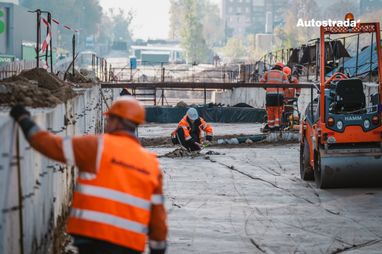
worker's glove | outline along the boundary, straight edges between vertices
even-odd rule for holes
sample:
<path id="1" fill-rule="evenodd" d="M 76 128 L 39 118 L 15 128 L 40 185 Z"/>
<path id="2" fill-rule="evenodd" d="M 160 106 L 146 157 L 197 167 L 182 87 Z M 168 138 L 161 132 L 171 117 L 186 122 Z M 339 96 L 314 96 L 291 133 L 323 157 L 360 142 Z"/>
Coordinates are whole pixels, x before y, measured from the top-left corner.
<path id="1" fill-rule="evenodd" d="M 30 112 L 27 110 L 26 110 L 24 106 L 18 104 L 18 105 L 12 107 L 11 111 L 10 112 L 10 116 L 17 122 L 21 120 L 22 116 L 30 116 Z"/>
<path id="2" fill-rule="evenodd" d="M 171 140 L 173 144 L 174 145 L 178 144 L 178 141 L 176 137 L 171 137 Z"/>
<path id="3" fill-rule="evenodd" d="M 186 147 L 190 150 L 193 151 L 197 151 L 201 150 L 201 145 L 198 143 L 193 140 L 195 139 L 190 138 L 192 139 L 190 139 L 185 142 L 186 143 Z"/>
<path id="4" fill-rule="evenodd" d="M 211 135 L 207 135 L 206 138 L 206 140 L 212 142 L 213 136 Z"/>
<path id="5" fill-rule="evenodd" d="M 25 107 L 21 105 L 15 105 L 17 106 L 13 106 L 10 112 L 10 116 L 16 121 L 17 121 L 23 132 L 26 139 L 29 140 L 30 137 L 39 130 L 39 128 L 31 118 L 30 115 L 31 115 L 29 111 L 25 109 Z"/>
<path id="6" fill-rule="evenodd" d="M 201 150 L 203 146 L 203 145 L 197 142 L 194 143 L 198 149 L 196 150 Z"/>

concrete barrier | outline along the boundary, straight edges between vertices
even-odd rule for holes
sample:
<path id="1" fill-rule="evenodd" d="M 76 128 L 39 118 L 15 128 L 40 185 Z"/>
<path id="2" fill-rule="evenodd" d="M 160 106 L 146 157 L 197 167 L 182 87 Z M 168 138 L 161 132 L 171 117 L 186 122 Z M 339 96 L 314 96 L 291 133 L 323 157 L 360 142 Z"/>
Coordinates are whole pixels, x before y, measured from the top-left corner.
<path id="1" fill-rule="evenodd" d="M 265 90 L 261 88 L 236 88 L 232 90 L 217 91 L 215 95 L 215 103 L 220 103 L 232 106 L 239 103 L 245 103 L 254 107 L 255 108 L 265 108 Z"/>
<path id="2" fill-rule="evenodd" d="M 17 126 L 8 115 L 10 109 L 2 109 L 0 113 L 0 243 L 0 253 L 21 253 L 25 254 L 44 253 L 57 253 L 54 249 L 60 246 L 54 242 L 55 237 L 64 227 L 66 214 L 67 214 L 76 175 L 74 168 L 69 168 L 64 165 L 48 159 L 33 150 L 25 139 Z M 33 119 L 41 126 L 59 135 L 74 135 L 99 132 L 102 128 L 101 117 L 101 103 L 98 92 L 98 87 L 85 90 L 79 90 L 80 95 L 73 99 L 52 109 L 31 109 Z"/>

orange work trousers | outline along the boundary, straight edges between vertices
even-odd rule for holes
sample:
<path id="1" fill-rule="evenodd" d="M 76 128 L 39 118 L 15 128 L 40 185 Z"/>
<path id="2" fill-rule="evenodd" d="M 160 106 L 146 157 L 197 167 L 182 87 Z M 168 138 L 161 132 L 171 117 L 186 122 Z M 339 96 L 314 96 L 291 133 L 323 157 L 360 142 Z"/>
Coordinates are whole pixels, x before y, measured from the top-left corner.
<path id="1" fill-rule="evenodd" d="M 266 107 L 267 119 L 268 126 L 269 128 L 280 127 L 280 123 L 282 115 L 282 106 L 268 106 L 270 107 Z"/>

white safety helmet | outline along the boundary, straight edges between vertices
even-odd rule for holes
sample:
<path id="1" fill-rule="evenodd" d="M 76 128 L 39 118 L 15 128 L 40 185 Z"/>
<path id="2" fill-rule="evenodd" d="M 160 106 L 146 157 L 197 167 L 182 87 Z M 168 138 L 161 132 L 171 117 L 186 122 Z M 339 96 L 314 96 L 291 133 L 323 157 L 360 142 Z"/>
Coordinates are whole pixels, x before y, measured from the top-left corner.
<path id="1" fill-rule="evenodd" d="M 194 121 L 198 119 L 199 117 L 197 110 L 194 108 L 189 108 L 187 112 L 187 115 L 189 119 Z"/>

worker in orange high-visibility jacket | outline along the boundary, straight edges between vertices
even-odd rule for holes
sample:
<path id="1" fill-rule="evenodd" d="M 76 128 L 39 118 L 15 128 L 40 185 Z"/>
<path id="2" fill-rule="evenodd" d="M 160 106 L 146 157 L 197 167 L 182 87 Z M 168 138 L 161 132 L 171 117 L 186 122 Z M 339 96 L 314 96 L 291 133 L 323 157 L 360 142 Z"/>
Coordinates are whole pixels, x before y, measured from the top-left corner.
<path id="1" fill-rule="evenodd" d="M 185 116 L 181 120 L 178 124 L 178 127 L 173 131 L 171 135 L 173 144 L 180 144 L 190 151 L 196 151 L 201 150 L 203 143 L 203 132 L 205 132 L 207 142 L 211 142 L 213 137 L 213 130 L 211 126 L 205 122 L 203 118 L 199 117 L 198 111 L 194 108 L 189 108 Z"/>
<path id="2" fill-rule="evenodd" d="M 279 130 L 280 126 L 283 105 L 284 101 L 284 88 L 266 88 L 266 102 L 267 122 L 268 126 L 271 131 Z M 288 79 L 283 70 L 284 65 L 281 63 L 276 63 L 274 67 L 269 71 L 265 72 L 264 76 L 260 81 L 261 83 L 280 84 L 288 84 Z"/>
<path id="3" fill-rule="evenodd" d="M 78 248 L 80 254 L 127 253 L 144 253 L 147 235 L 149 239 L 150 254 L 158 254 L 165 253 L 166 247 L 167 228 L 162 183 L 162 174 L 156 156 L 150 152 L 143 149 L 134 133 L 138 125 L 143 123 L 145 118 L 145 110 L 142 104 L 130 96 L 121 96 L 114 102 L 106 113 L 107 120 L 106 133 L 102 135 L 92 135 L 69 137 L 62 137 L 40 129 L 31 118 L 29 113 L 24 107 L 19 105 L 12 108 L 10 114 L 20 125 L 25 136 L 33 148 L 50 158 L 67 164 L 77 166 L 79 170 L 79 175 L 74 193 L 71 211 L 68 221 L 67 230 L 74 238 L 74 243 Z"/>
<path id="4" fill-rule="evenodd" d="M 286 88 L 284 92 L 284 99 L 285 103 L 289 104 L 299 97 L 301 92 L 301 88 Z M 292 72 L 290 67 L 286 66 L 283 68 L 283 72 L 287 75 L 288 81 L 291 84 L 299 84 L 299 81 L 296 76 L 292 76 Z"/>

